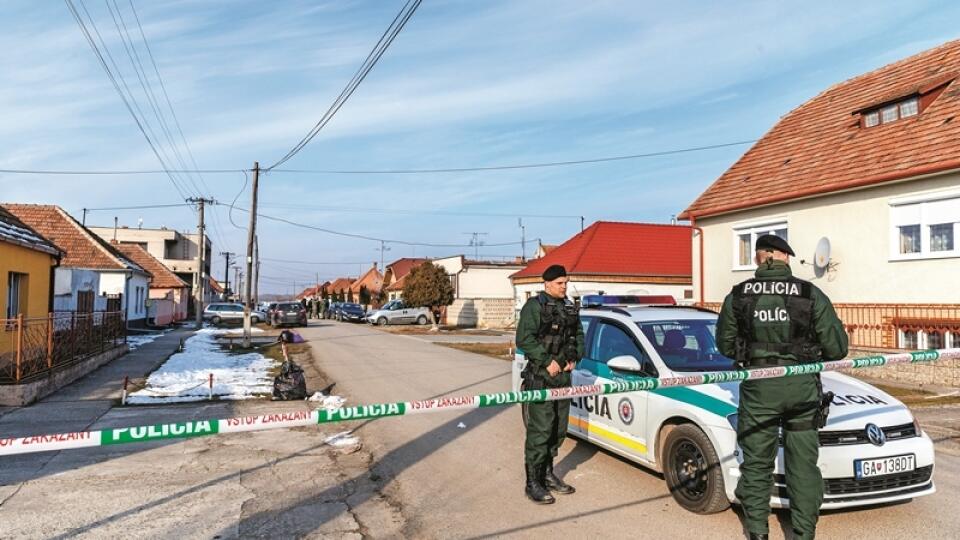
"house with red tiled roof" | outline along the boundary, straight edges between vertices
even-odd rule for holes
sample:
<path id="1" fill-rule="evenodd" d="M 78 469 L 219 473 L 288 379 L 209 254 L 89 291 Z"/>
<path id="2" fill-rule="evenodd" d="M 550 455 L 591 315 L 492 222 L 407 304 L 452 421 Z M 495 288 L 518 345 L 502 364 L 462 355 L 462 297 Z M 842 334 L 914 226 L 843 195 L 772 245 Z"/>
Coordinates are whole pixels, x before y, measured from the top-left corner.
<path id="1" fill-rule="evenodd" d="M 26 318 L 45 317 L 53 308 L 51 293 L 53 280 L 62 252 L 57 246 L 0 206 L 0 319 L 14 319 L 21 315 Z M 14 345 L 8 340 L 0 340 L 0 358 Z"/>
<path id="2" fill-rule="evenodd" d="M 542 273 L 550 266 L 557 264 L 564 266 L 569 278 L 568 295 L 575 299 L 588 294 L 671 295 L 680 303 L 692 299 L 692 271 L 690 245 L 693 230 L 689 226 L 642 223 L 598 221 L 550 251 L 542 257 L 531 261 L 521 270 L 510 276 L 515 292 L 515 309 L 519 310 L 527 299 L 543 290 Z"/>
<path id="3" fill-rule="evenodd" d="M 540 243 L 537 249 L 534 254 L 534 259 L 540 258 L 544 256 L 553 250 L 557 247 L 557 245 L 545 244 Z"/>
<path id="4" fill-rule="evenodd" d="M 506 327 L 514 320 L 514 291 L 510 281 L 510 276 L 524 267 L 521 262 L 508 262 L 473 260 L 466 258 L 463 254 L 450 257 L 435 259 L 432 263 L 445 269 L 454 290 L 454 302 L 443 311 L 441 319 L 444 324 L 466 327 Z"/>
<path id="5" fill-rule="evenodd" d="M 377 263 L 375 261 L 368 270 L 350 285 L 349 290 L 353 297 L 355 302 L 363 304 L 360 297 L 361 289 L 365 289 L 369 295 L 370 299 L 365 307 L 372 305 L 379 306 L 380 303 L 376 300 L 383 286 L 383 276 L 377 267 Z"/>
<path id="6" fill-rule="evenodd" d="M 796 254 L 790 263 L 795 276 L 811 281 L 831 297 L 847 327 L 853 346 L 916 349 L 960 346 L 960 242 L 960 42 L 953 41 L 833 85 L 785 115 L 680 215 L 696 228 L 693 248 L 695 297 L 698 302 L 717 307 L 734 284 L 752 276 L 754 244 L 758 235 L 772 233 L 787 239 Z"/>
<path id="7" fill-rule="evenodd" d="M 386 266 L 383 278 L 383 283 L 384 289 L 387 293 L 388 300 L 393 300 L 402 298 L 403 287 L 406 279 L 412 269 L 429 259 L 419 258 L 401 258 L 391 263 Z"/>
<path id="8" fill-rule="evenodd" d="M 2 207 L 60 248 L 63 253 L 60 265 L 56 270 L 54 278 L 54 311 L 75 311 L 79 312 L 116 311 L 124 312 L 128 324 L 145 324 L 147 314 L 146 303 L 148 296 L 151 274 L 84 226 L 60 207 L 51 205 L 0 203 Z"/>
<path id="9" fill-rule="evenodd" d="M 129 259 L 152 274 L 153 278 L 149 285 L 147 317 L 149 323 L 158 326 L 165 326 L 178 321 L 186 320 L 188 315 L 188 306 L 190 302 L 190 285 L 167 268 L 163 263 L 137 244 L 115 243 L 112 245 Z"/>
<path id="10" fill-rule="evenodd" d="M 351 285 L 352 285 L 355 279 L 347 277 L 340 278 L 337 278 L 328 285 L 327 290 L 328 294 L 340 299 L 332 301 L 345 301 Z"/>

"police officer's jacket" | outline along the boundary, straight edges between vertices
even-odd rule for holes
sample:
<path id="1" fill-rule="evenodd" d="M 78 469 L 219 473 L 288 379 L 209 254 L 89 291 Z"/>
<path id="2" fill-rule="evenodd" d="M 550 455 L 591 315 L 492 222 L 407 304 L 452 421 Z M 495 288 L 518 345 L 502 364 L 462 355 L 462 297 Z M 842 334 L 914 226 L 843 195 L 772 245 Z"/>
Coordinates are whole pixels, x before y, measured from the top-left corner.
<path id="1" fill-rule="evenodd" d="M 829 299 L 813 284 L 793 277 L 789 264 L 769 258 L 757 268 L 754 279 L 736 285 L 724 301 L 717 325 L 717 346 L 721 353 L 736 360 L 746 367 L 826 360 L 844 359 L 848 351 L 848 337 Z"/>
<path id="2" fill-rule="evenodd" d="M 535 375 L 548 379 L 549 386 L 566 386 L 570 384 L 570 372 L 563 372 L 555 378 L 550 378 L 547 373 L 547 367 L 552 359 L 548 353 L 541 336 L 541 312 L 549 302 L 556 302 L 562 305 L 570 302 L 566 299 L 552 299 L 546 292 L 542 292 L 538 295 L 528 299 L 521 310 L 516 333 L 516 344 L 518 349 L 523 352 Z M 576 327 L 576 358 L 571 360 L 575 362 L 584 356 L 584 337 L 582 325 L 578 323 Z"/>

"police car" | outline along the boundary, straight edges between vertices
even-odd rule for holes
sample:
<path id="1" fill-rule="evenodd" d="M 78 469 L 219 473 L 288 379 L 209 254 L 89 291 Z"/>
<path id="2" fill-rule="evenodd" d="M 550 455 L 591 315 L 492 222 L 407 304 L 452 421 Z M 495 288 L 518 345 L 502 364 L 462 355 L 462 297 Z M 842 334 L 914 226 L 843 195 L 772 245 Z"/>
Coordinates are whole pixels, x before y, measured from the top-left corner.
<path id="1" fill-rule="evenodd" d="M 736 500 L 734 493 L 739 476 L 740 453 L 736 440 L 739 381 L 572 399 L 568 432 L 662 474 L 676 501 L 689 511 L 705 514 L 723 510 Z M 900 501 L 934 493 L 934 451 L 932 442 L 907 407 L 890 395 L 866 383 L 838 372 L 822 373 L 823 390 L 835 393 L 826 427 L 819 431 L 820 447 L 819 464 L 825 484 L 824 510 Z M 735 369 L 732 360 L 720 354 L 715 344 L 716 312 L 673 305 L 635 305 L 636 298 L 612 297 L 585 297 L 581 316 L 585 337 L 585 355 L 572 374 L 573 385 L 588 385 L 647 377 L 670 377 Z M 771 506 L 789 507 L 784 472 L 782 443 L 776 461 Z M 519 350 L 513 364 L 513 389 L 520 389 L 520 373 L 527 362 Z"/>

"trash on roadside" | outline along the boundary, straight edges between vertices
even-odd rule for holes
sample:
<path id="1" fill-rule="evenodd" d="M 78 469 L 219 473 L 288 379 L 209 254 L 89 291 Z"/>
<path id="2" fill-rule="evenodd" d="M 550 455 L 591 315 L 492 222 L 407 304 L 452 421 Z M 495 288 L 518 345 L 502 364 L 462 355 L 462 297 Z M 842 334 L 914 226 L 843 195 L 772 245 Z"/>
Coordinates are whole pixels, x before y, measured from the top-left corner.
<path id="1" fill-rule="evenodd" d="M 457 427 L 461 429 L 465 429 L 467 426 L 463 422 L 459 422 L 461 423 L 458 423 Z"/>
<path id="2" fill-rule="evenodd" d="M 333 411 L 342 408 L 347 399 L 340 396 L 323 394 L 325 393 L 318 391 L 308 398 L 308 401 L 313 402 L 319 402 L 321 406 L 317 407 L 330 411 Z"/>
<path id="3" fill-rule="evenodd" d="M 292 330 L 287 329 L 281 332 L 278 337 L 278 341 L 288 343 L 304 343 L 305 341 L 303 337 L 298 333 Z"/>
<path id="4" fill-rule="evenodd" d="M 307 398 L 306 384 L 302 368 L 293 361 L 288 359 L 281 364 L 280 374 L 274 378 L 273 389 L 273 400 L 301 400 Z"/>
<path id="5" fill-rule="evenodd" d="M 352 453 L 358 451 L 362 446 L 362 445 L 358 437 L 352 435 L 352 431 L 345 431 L 326 437 L 323 442 L 327 445 L 340 450 L 346 453 Z"/>

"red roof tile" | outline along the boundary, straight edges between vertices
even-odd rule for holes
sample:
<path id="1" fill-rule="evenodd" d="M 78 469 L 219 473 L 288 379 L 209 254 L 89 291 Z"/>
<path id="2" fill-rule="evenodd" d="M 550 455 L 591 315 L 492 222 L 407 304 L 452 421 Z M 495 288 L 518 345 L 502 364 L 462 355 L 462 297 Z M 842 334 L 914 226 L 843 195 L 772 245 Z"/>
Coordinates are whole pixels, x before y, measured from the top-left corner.
<path id="1" fill-rule="evenodd" d="M 351 284 L 355 281 L 351 278 L 338 278 L 327 286 L 328 293 L 344 292 L 351 287 Z"/>
<path id="2" fill-rule="evenodd" d="M 956 40 L 835 85 L 788 113 L 681 214 L 681 218 L 701 217 L 803 197 L 868 186 L 915 176 L 960 168 L 960 81 L 955 77 L 960 70 L 960 40 Z M 854 113 L 918 93 L 936 98 L 916 116 L 868 128 L 860 127 L 859 117 Z"/>
<path id="3" fill-rule="evenodd" d="M 649 276 L 672 277 L 692 277 L 692 251 L 691 246 L 692 228 L 688 226 L 598 221 L 586 229 L 541 258 L 533 260 L 522 270 L 512 275 L 510 278 L 539 277 L 548 266 L 555 264 L 564 265 L 569 275 Z"/>
<path id="4" fill-rule="evenodd" d="M 372 294 L 377 293 L 382 289 L 383 277 L 376 267 L 377 266 L 372 266 L 367 272 L 350 285 L 350 290 L 358 294 L 362 286 L 366 286 L 366 289 Z"/>
<path id="5" fill-rule="evenodd" d="M 2 206 L 36 231 L 56 244 L 65 253 L 61 260 L 61 267 L 85 268 L 102 270 L 127 269 L 143 271 L 140 266 L 124 257 L 119 251 L 83 226 L 60 207 L 52 205 L 20 204 L 3 203 Z"/>
<path id="6" fill-rule="evenodd" d="M 61 256 L 61 250 L 51 242 L 45 238 L 15 216 L 0 206 L 0 241 L 15 244 L 30 249 L 46 253 L 55 256 Z"/>
<path id="7" fill-rule="evenodd" d="M 113 246 L 130 259 L 152 274 L 153 278 L 150 284 L 150 289 L 159 288 L 185 288 L 189 286 L 188 284 L 168 269 L 158 260 L 140 246 L 135 244 L 121 243 L 114 243 Z"/>

